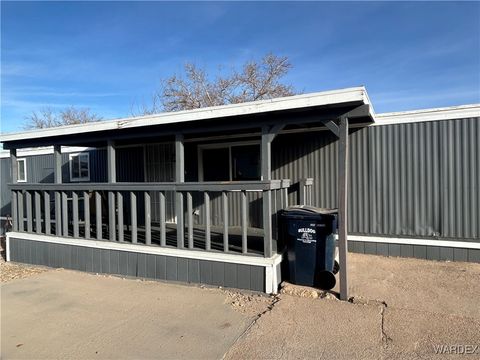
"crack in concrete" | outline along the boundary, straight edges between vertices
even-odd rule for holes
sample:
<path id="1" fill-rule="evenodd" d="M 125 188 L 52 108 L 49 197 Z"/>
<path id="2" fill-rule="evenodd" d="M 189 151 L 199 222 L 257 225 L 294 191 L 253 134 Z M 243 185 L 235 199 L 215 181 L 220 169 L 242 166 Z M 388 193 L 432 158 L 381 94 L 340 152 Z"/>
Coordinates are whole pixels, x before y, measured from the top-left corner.
<path id="1" fill-rule="evenodd" d="M 256 316 L 250 324 L 235 340 L 223 356 L 222 359 L 225 359 L 226 356 L 239 340 L 244 337 L 263 315 L 272 311 L 277 303 L 281 300 L 279 294 L 277 294 L 273 297 L 273 301 L 269 304 L 265 310 L 257 315 Z"/>
<path id="2" fill-rule="evenodd" d="M 386 302 L 382 301 L 381 304 L 381 309 L 380 313 L 381 317 L 381 338 L 382 344 L 384 349 L 388 348 L 389 344 L 392 340 L 387 334 L 385 330 L 385 313 L 386 309 L 388 306 Z"/>

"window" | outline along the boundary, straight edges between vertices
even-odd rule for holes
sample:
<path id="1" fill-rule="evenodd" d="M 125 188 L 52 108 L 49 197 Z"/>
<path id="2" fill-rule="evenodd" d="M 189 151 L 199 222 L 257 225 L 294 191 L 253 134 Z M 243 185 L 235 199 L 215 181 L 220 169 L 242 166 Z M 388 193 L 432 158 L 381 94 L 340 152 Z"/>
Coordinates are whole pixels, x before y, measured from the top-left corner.
<path id="1" fill-rule="evenodd" d="M 17 162 L 17 181 L 20 182 L 26 182 L 27 180 L 26 160 L 27 159 L 18 159 Z"/>
<path id="2" fill-rule="evenodd" d="M 240 144 L 216 144 L 200 146 L 199 177 L 200 181 L 248 181 L 260 179 L 260 146 L 258 142 L 247 142 Z"/>
<path id="3" fill-rule="evenodd" d="M 69 156 L 70 162 L 69 160 L 70 170 L 70 181 L 89 181 L 90 177 L 89 166 L 89 153 L 80 153 L 78 154 L 70 154 Z"/>

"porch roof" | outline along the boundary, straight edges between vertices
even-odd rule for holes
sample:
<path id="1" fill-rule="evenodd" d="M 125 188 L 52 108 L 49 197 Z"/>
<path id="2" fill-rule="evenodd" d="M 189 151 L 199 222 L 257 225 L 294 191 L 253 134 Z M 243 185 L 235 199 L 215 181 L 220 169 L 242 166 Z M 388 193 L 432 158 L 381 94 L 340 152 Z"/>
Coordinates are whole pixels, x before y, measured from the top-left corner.
<path id="1" fill-rule="evenodd" d="M 59 144 L 64 145 L 83 145 L 109 139 L 134 137 L 138 138 L 156 135 L 167 135 L 177 133 L 198 133 L 208 131 L 217 131 L 252 128 L 268 124 L 274 125 L 280 121 L 290 124 L 301 124 L 308 118 L 310 123 L 317 118 L 319 122 L 323 119 L 334 120 L 339 116 L 361 105 L 367 105 L 368 109 L 360 114 L 349 119 L 350 124 L 369 124 L 375 122 L 375 114 L 364 86 L 337 90 L 320 92 L 266 100 L 221 106 L 135 117 L 117 119 L 92 123 L 73 125 L 0 135 L 0 140 L 4 145 L 5 149 Z"/>

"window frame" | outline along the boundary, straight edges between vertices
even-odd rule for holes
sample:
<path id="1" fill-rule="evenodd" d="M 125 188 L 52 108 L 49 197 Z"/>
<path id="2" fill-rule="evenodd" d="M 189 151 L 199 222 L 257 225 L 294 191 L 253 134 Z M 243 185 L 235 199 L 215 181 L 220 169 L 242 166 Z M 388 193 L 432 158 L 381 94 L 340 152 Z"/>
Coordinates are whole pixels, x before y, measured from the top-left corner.
<path id="1" fill-rule="evenodd" d="M 89 152 L 79 152 L 77 153 L 70 153 L 69 156 L 69 168 L 70 182 L 81 182 L 90 181 L 90 156 Z M 80 177 L 82 176 L 77 177 L 73 177 L 73 158 L 76 157 L 85 156 L 86 155 L 88 164 L 87 171 L 88 173 L 86 177 Z M 81 169 L 79 169 L 79 175 L 81 175 Z M 80 163 L 79 161 L 79 165 L 80 167 Z"/>
<path id="2" fill-rule="evenodd" d="M 27 167 L 26 158 L 21 158 L 17 159 L 17 182 L 27 182 Z M 20 179 L 20 163 L 23 163 L 24 175 L 24 179 Z"/>
<path id="3" fill-rule="evenodd" d="M 197 156 L 198 154 L 198 178 L 199 182 L 204 182 L 204 176 L 203 169 L 204 171 L 203 160 L 203 150 L 208 149 L 223 149 L 228 148 L 229 154 L 229 180 L 226 181 L 233 181 L 233 175 L 232 152 L 232 147 L 237 147 L 253 145 L 261 145 L 261 140 L 245 140 L 247 141 L 225 142 L 221 143 L 201 144 L 198 145 Z M 261 148 L 260 150 L 260 159 L 261 157 Z"/>

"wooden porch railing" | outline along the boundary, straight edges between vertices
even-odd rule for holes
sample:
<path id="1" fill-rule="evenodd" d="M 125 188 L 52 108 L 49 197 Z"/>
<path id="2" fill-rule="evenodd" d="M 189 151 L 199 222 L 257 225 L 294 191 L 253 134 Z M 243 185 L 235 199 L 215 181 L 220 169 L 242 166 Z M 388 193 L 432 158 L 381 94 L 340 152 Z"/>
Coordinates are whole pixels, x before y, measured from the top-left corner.
<path id="1" fill-rule="evenodd" d="M 270 180 L 268 181 L 226 182 L 135 183 L 91 183 L 45 184 L 16 183 L 9 185 L 12 192 L 13 231 L 78 238 L 137 243 L 164 247 L 169 246 L 181 248 L 210 251 L 237 252 L 243 254 L 261 254 L 267 258 L 276 251 L 275 242 L 278 237 L 277 228 L 277 214 L 279 210 L 288 206 L 287 190 L 290 185 L 290 180 Z M 262 193 L 263 215 L 264 222 L 261 230 L 252 235 L 248 220 L 247 192 Z M 232 229 L 228 220 L 231 193 L 240 193 L 240 229 Z M 175 210 L 177 225 L 167 225 L 166 197 L 169 193 L 182 195 L 183 201 L 180 207 L 176 203 Z M 210 206 L 212 193 L 221 197 L 222 226 L 212 227 Z M 194 198 L 203 197 L 205 214 L 203 224 L 194 223 Z M 152 223 L 152 193 L 159 194 L 158 222 Z M 263 242 L 261 249 L 249 245 L 249 237 L 255 237 Z M 221 242 L 212 240 L 214 231 L 217 240 L 221 238 Z M 237 238 L 236 244 L 232 239 Z"/>

